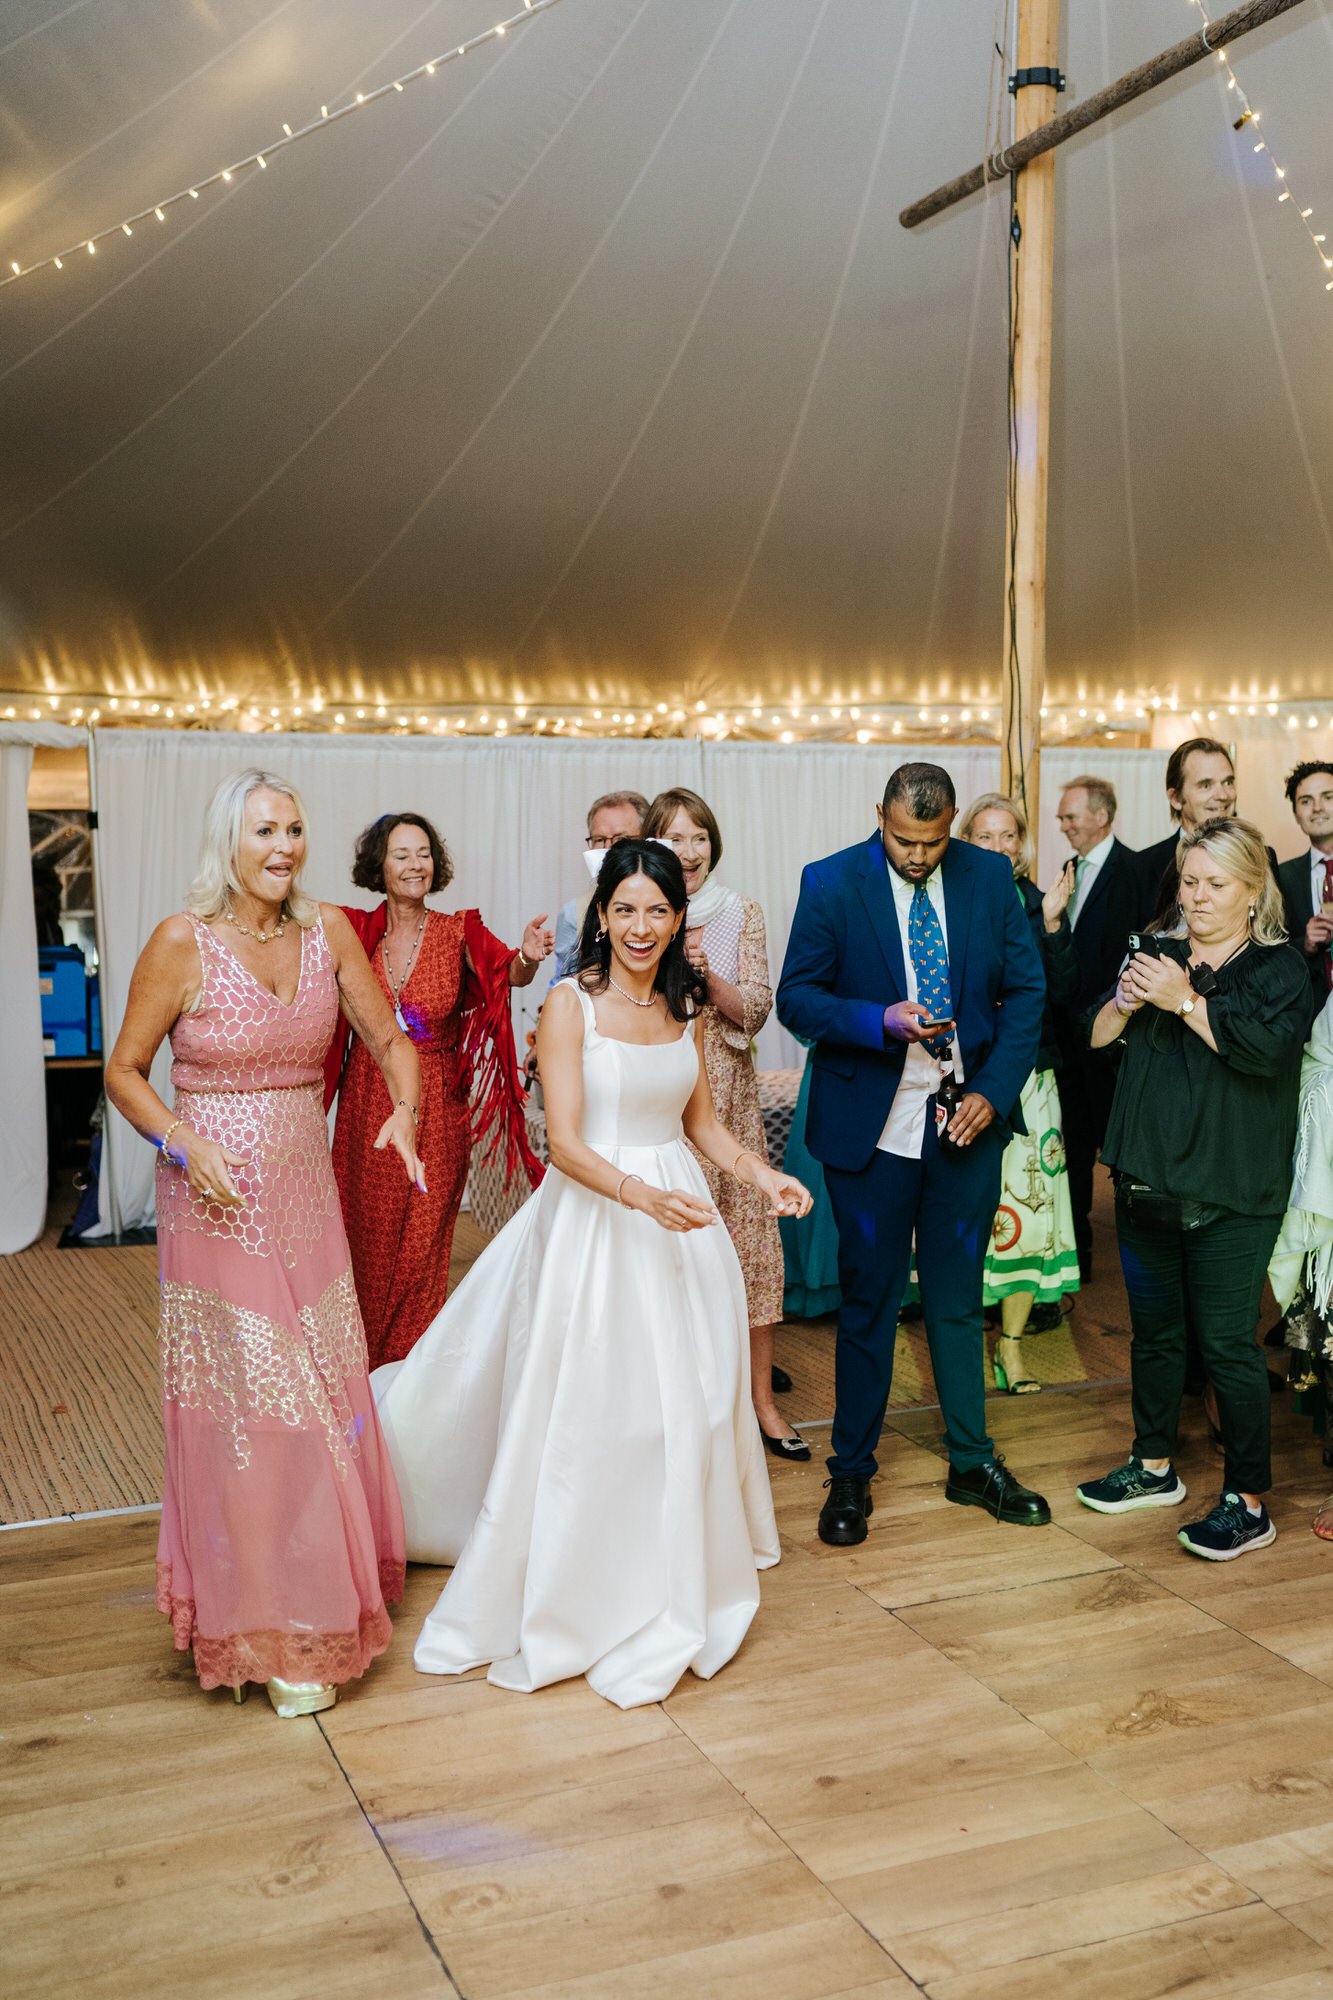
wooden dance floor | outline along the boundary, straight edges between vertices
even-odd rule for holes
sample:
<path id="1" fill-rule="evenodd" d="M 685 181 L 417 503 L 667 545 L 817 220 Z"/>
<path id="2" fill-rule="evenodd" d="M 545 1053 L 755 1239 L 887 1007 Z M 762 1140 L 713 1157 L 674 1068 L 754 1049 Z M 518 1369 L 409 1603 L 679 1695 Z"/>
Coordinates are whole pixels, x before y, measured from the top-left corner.
<path id="1" fill-rule="evenodd" d="M 1007 1528 L 944 1502 L 935 1410 L 892 1415 L 869 1542 L 850 1553 L 823 1549 L 814 1533 L 824 1467 L 773 1467 L 785 1551 L 743 1652 L 711 1684 L 688 1680 L 666 1704 L 622 1714 L 577 1681 L 529 1697 L 414 1673 L 410 1647 L 442 1573 L 416 1569 L 389 1656 L 327 1716 L 282 1723 L 257 1691 L 243 1708 L 199 1690 L 152 1605 L 153 1512 L 0 1532 L 0 1991 L 30 2000 L 366 2000 L 448 2000 L 998 2000 L 1333 1999 L 1333 1552 L 1307 1526 L 1331 1479 L 1290 1396 L 1276 1401 L 1278 1543 L 1233 1565 L 1203 1564 L 1176 1547 L 1174 1513 L 1106 1520 L 1076 1505 L 1074 1480 L 1123 1454 L 1128 1420 L 1124 1385 L 1104 1383 L 1027 1400 L 992 1399 L 993 1426 L 1016 1468 L 1051 1496 L 1057 1519 L 1045 1530 Z M 1218 1465 L 1195 1407 L 1180 1466 L 1195 1499 L 1217 1491 Z M 107 1252 L 64 1259 L 90 1285 Z"/>

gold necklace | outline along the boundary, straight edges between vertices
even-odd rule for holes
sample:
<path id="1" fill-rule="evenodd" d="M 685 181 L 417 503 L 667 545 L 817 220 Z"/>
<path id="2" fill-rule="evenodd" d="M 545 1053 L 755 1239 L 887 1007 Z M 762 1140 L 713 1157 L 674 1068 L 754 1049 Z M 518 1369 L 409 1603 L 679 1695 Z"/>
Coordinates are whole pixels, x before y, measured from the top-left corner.
<path id="1" fill-rule="evenodd" d="M 289 918 L 284 906 L 280 913 L 276 928 L 270 931 L 252 929 L 238 921 L 229 905 L 224 908 L 223 917 L 235 930 L 263 944 L 282 937 Z"/>
<path id="2" fill-rule="evenodd" d="M 613 989 L 631 1004 L 642 1009 L 652 1007 L 658 997 L 656 993 L 645 1000 L 639 1000 L 625 990 L 608 972 L 608 982 Z"/>

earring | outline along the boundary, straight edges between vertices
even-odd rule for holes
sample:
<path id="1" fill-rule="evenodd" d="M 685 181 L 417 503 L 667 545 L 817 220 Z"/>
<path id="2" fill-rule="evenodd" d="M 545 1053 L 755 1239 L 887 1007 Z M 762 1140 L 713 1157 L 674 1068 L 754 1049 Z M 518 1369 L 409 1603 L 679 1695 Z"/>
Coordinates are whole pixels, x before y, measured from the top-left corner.
<path id="1" fill-rule="evenodd" d="M 599 927 L 595 935 L 595 941 L 599 943 L 603 941 L 607 935 L 605 927 Z"/>

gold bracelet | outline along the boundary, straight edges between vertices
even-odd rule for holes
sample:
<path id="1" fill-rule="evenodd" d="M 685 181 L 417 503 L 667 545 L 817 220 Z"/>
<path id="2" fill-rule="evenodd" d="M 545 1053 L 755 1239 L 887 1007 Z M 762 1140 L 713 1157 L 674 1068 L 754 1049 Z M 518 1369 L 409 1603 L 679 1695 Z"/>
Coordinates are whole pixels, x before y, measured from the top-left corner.
<path id="1" fill-rule="evenodd" d="M 628 1208 L 628 1204 L 624 1203 L 623 1196 L 623 1188 L 628 1180 L 636 1180 L 643 1184 L 643 1177 L 635 1173 L 626 1172 L 622 1177 L 617 1190 L 616 1198 L 619 1204 Z"/>
<path id="2" fill-rule="evenodd" d="M 521 944 L 516 951 L 516 955 L 525 967 L 530 970 L 535 971 L 540 961 L 529 960 Z"/>
<path id="3" fill-rule="evenodd" d="M 405 1100 L 397 1100 L 395 1108 L 408 1109 L 413 1119 L 414 1127 L 418 1125 L 418 1107 L 410 1104 Z"/>
<path id="4" fill-rule="evenodd" d="M 159 1143 L 159 1150 L 166 1154 L 169 1139 L 174 1131 L 186 1123 L 185 1119 L 177 1117 L 165 1130 Z"/>
<path id="5" fill-rule="evenodd" d="M 758 1155 L 750 1149 L 741 1149 L 736 1156 L 730 1171 L 733 1177 L 740 1179 L 737 1171 L 740 1160 L 746 1157 L 750 1157 L 756 1159 L 756 1164 L 760 1164 Z"/>

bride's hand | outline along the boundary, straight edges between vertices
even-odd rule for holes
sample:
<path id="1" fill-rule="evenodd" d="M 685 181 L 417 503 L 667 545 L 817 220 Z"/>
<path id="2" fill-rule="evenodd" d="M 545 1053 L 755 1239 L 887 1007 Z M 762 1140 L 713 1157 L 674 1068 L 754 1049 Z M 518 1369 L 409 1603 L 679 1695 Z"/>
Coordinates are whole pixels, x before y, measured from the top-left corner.
<path id="1" fill-rule="evenodd" d="M 664 1190 L 652 1187 L 640 1181 L 628 1180 L 623 1187 L 624 1204 L 649 1216 L 666 1230 L 679 1233 L 711 1225 L 718 1220 L 717 1212 L 710 1204 L 681 1190 Z"/>
<path id="2" fill-rule="evenodd" d="M 770 1204 L 770 1213 L 775 1216 L 797 1218 L 807 1216 L 812 1206 L 812 1198 L 808 1190 L 796 1178 L 764 1166 L 756 1171 L 754 1184 L 760 1193 L 766 1196 Z"/>

